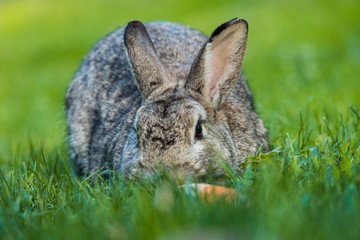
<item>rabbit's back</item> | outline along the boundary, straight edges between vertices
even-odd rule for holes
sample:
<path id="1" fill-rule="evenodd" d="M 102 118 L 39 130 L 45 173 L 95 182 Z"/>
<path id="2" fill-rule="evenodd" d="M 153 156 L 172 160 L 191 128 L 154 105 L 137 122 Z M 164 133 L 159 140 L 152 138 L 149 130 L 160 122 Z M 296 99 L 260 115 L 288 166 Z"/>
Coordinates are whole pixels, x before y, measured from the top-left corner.
<path id="1" fill-rule="evenodd" d="M 123 146 L 134 118 L 137 110 L 140 106 L 142 99 L 131 69 L 123 39 L 124 28 L 120 28 L 99 41 L 84 59 L 69 88 L 66 97 L 66 112 L 68 124 L 69 139 L 71 156 L 74 160 L 78 170 L 81 175 L 94 173 L 100 166 L 108 168 L 117 163 L 116 156 L 121 154 L 122 149 L 110 149 L 114 146 Z M 161 61 L 171 75 L 179 81 L 185 81 L 189 72 L 192 63 L 207 37 L 198 31 L 182 25 L 166 22 L 150 22 L 145 25 L 153 42 Z M 110 152 L 114 153 L 110 156 L 105 156 Z"/>

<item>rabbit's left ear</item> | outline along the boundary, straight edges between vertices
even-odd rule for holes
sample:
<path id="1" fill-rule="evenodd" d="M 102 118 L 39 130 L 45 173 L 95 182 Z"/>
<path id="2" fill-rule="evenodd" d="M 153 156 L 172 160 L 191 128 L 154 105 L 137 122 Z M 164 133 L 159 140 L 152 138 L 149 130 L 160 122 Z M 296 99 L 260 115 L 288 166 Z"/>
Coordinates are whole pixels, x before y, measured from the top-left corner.
<path id="1" fill-rule="evenodd" d="M 145 27 L 140 21 L 135 20 L 128 23 L 124 35 L 124 41 L 135 78 L 144 100 L 160 95 L 167 90 L 175 87 L 176 83 L 169 75 L 157 54 L 155 48 Z"/>
<path id="2" fill-rule="evenodd" d="M 240 78 L 243 64 L 247 40 L 248 26 L 247 22 L 243 19 L 234 19 L 218 27 L 213 33 L 200 51 L 191 68 L 185 87 L 197 93 L 208 102 L 209 102 L 214 109 L 217 110 L 228 96 Z"/>

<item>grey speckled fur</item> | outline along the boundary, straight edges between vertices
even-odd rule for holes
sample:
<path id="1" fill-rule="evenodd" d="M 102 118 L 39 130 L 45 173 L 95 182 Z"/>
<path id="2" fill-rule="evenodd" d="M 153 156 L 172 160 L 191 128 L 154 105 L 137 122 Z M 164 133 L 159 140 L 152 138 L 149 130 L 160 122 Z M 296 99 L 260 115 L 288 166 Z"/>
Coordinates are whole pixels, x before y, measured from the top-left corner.
<path id="1" fill-rule="evenodd" d="M 69 88 L 66 97 L 66 110 L 71 156 L 80 175 L 85 176 L 98 172 L 105 173 L 114 170 L 121 172 L 129 178 L 139 170 L 146 175 L 159 165 L 163 165 L 182 175 L 205 176 L 211 172 L 220 173 L 222 169 L 217 160 L 221 159 L 240 171 L 239 163 L 243 162 L 249 154 L 254 154 L 261 144 L 265 152 L 269 150 L 267 131 L 262 121 L 254 111 L 251 94 L 244 77 L 241 73 L 244 57 L 247 38 L 247 22 L 242 19 L 234 19 L 217 28 L 210 38 L 191 28 L 170 22 L 151 22 L 144 25 L 138 21 L 130 22 L 127 27 L 118 29 L 98 42 L 84 59 Z"/>

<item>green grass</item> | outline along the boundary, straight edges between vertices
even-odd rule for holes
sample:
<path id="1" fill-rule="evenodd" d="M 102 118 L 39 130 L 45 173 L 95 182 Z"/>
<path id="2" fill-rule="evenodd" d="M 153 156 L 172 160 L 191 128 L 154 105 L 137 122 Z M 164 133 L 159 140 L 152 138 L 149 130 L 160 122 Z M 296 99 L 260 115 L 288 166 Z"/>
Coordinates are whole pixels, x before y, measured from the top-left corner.
<path id="1" fill-rule="evenodd" d="M 106 0 L 102 1 L 89 0 L 69 1 L 22 0 L 12 1 L 6 0 L 0 2 L 0 239 L 202 239 L 217 239 L 221 236 L 236 239 L 357 239 L 360 235 L 360 93 L 360 14 L 360 2 L 356 0 L 252 1 L 147 1 L 143 0 L 125 1 Z M 270 131 L 270 140 L 274 151 L 268 154 L 259 153 L 244 163 L 245 173 L 238 177 L 229 170 L 226 185 L 235 187 L 239 194 L 231 204 L 220 200 L 205 205 L 198 196 L 189 196 L 168 177 L 158 177 L 152 180 L 132 181 L 119 178 L 98 182 L 90 187 L 89 181 L 76 178 L 67 154 L 66 129 L 63 104 L 66 89 L 82 59 L 96 41 L 111 31 L 133 19 L 175 21 L 195 27 L 208 34 L 217 26 L 234 17 L 241 17 L 248 20 L 250 28 L 245 64 L 245 71 L 253 92 L 257 109 Z"/>

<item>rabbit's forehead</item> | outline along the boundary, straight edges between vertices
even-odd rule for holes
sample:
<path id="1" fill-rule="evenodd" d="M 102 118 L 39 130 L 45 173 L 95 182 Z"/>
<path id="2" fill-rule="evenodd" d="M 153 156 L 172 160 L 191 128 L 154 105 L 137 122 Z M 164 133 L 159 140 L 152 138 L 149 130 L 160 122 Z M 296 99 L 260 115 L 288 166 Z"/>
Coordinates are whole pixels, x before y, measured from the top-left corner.
<path id="1" fill-rule="evenodd" d="M 191 99 L 185 98 L 169 98 L 155 101 L 147 104 L 141 108 L 138 117 L 138 123 L 144 122 L 157 123 L 161 122 L 165 124 L 167 123 L 172 124 L 183 125 L 187 125 L 191 124 L 199 118 L 205 118 L 206 113 L 203 107 L 197 102 Z"/>

